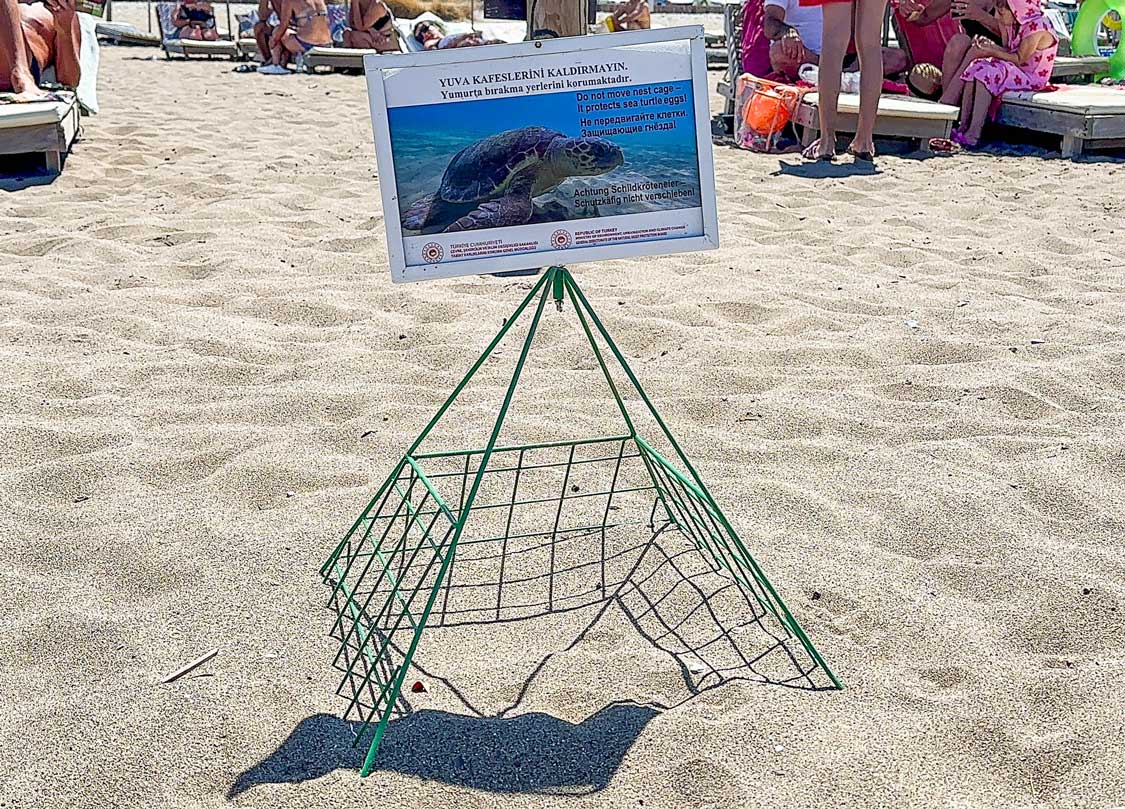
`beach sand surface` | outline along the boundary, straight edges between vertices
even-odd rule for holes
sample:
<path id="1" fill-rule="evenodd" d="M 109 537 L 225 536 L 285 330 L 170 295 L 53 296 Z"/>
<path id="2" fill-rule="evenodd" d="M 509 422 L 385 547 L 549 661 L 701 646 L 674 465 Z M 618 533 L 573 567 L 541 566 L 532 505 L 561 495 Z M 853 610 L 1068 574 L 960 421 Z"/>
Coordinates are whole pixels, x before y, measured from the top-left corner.
<path id="1" fill-rule="evenodd" d="M 410 676 L 429 688 L 409 697 L 414 714 L 390 724 L 374 774 L 363 781 L 341 714 L 326 592 L 316 571 L 432 413 L 530 287 L 529 279 L 468 278 L 410 286 L 391 285 L 364 84 L 359 76 L 241 76 L 225 61 L 168 62 L 149 49 L 104 48 L 100 116 L 89 118 L 61 177 L 48 185 L 6 180 L 0 193 L 0 537 L 0 805 L 19 807 L 474 807 L 1113 806 L 1125 804 L 1125 407 L 1125 163 L 1093 158 L 1073 163 L 1033 149 L 941 159 L 885 158 L 867 175 L 843 163 L 820 178 L 794 158 L 715 148 L 721 250 L 573 267 L 573 273 L 734 526 L 846 687 L 842 692 L 738 681 L 692 696 L 684 669 L 641 634 L 617 607 L 424 635 Z M 613 434 L 621 421 L 611 401 L 595 394 L 597 373 L 571 308 L 548 312 L 508 430 L 516 436 Z M 443 437 L 479 441 L 519 340 L 499 347 L 476 393 Z M 218 656 L 175 684 L 159 685 L 165 675 L 214 648 Z"/>

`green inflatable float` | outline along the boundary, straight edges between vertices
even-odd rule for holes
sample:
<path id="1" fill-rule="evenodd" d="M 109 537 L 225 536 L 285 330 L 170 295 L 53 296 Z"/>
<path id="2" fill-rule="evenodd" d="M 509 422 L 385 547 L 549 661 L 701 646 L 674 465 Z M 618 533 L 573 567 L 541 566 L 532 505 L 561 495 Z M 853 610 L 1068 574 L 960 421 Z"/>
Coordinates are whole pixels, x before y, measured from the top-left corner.
<path id="1" fill-rule="evenodd" d="M 1100 23 L 1107 13 L 1114 11 L 1125 20 L 1125 0 L 1084 0 L 1081 6 L 1073 27 L 1071 49 L 1073 55 L 1098 55 L 1097 36 Z M 1125 39 L 1123 39 L 1109 59 L 1109 75 L 1115 79 L 1125 79 Z"/>

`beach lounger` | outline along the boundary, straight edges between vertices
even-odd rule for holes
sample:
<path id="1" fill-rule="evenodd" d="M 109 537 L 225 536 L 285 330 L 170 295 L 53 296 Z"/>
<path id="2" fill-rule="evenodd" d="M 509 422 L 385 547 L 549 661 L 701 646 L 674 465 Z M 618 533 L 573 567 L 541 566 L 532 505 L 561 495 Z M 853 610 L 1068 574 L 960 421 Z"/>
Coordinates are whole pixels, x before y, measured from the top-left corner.
<path id="1" fill-rule="evenodd" d="M 256 8 L 245 14 L 235 15 L 236 31 L 235 41 L 243 55 L 255 61 L 264 62 L 267 55 L 260 53 L 253 29 L 260 19 Z M 280 21 L 275 13 L 271 13 L 268 22 L 275 27 Z"/>
<path id="2" fill-rule="evenodd" d="M 321 67 L 362 70 L 364 57 L 369 54 L 376 54 L 380 52 L 370 49 L 352 49 L 340 47 L 313 47 L 306 55 L 306 62 L 310 68 Z M 424 49 L 413 37 L 414 25 L 423 20 L 441 23 L 448 34 L 465 33 L 472 29 L 472 25 L 469 21 L 447 22 L 430 12 L 426 12 L 413 19 L 394 19 L 394 25 L 399 35 L 399 41 L 403 52 L 418 52 Z M 347 23 L 347 6 L 340 6 L 345 10 L 338 37 L 334 26 L 333 37 L 335 41 L 342 41 L 342 32 Z"/>
<path id="3" fill-rule="evenodd" d="M 960 108 L 907 96 L 883 95 L 880 100 L 874 132 L 876 136 L 909 138 L 918 141 L 919 149 L 929 151 L 929 140 L 933 138 L 948 138 L 958 117 Z M 819 130 L 818 93 L 807 93 L 798 105 L 793 121 L 803 127 L 802 144 L 807 145 L 815 139 Z M 854 133 L 858 118 L 859 104 L 859 94 L 840 93 L 838 104 L 837 131 L 841 133 Z"/>
<path id="4" fill-rule="evenodd" d="M 1061 150 L 1064 157 L 1079 157 L 1087 147 L 1097 149 L 1125 147 L 1125 87 L 1110 87 L 1099 85 L 1059 85 L 1057 89 L 1046 92 L 1009 92 L 1004 95 L 998 111 L 997 122 L 1003 125 L 1062 136 Z"/>
<path id="5" fill-rule="evenodd" d="M 1095 76 L 1109 72 L 1109 57 L 1095 56 L 1057 56 L 1055 61 L 1052 73 L 1052 80 L 1080 78 L 1091 79 Z"/>
<path id="6" fill-rule="evenodd" d="M 331 47 L 316 46 L 309 50 L 304 57 L 308 68 L 326 67 L 333 69 L 363 69 L 363 57 L 370 53 L 378 53 L 374 50 L 342 48 L 343 34 L 348 26 L 349 6 L 342 4 L 331 4 L 327 6 L 329 17 L 329 24 L 333 40 L 335 44 Z"/>
<path id="7" fill-rule="evenodd" d="M 160 47 L 162 38 L 157 34 L 144 32 L 129 23 L 98 22 L 96 26 L 96 34 L 98 39 L 109 44 L 129 46 L 147 46 Z"/>
<path id="8" fill-rule="evenodd" d="M 220 31 L 220 39 L 216 41 L 207 41 L 180 39 L 178 30 L 172 22 L 177 2 L 158 2 L 156 6 L 156 15 L 161 37 L 161 42 L 167 58 L 171 59 L 175 54 L 186 57 L 196 56 L 240 58 L 242 54 L 236 42 L 231 39 L 229 34 L 223 35 Z M 223 4 L 227 7 L 228 25 L 228 33 L 231 27 L 229 4 Z"/>
<path id="9" fill-rule="evenodd" d="M 63 161 L 79 131 L 79 105 L 73 93 L 59 92 L 62 101 L 19 104 L 0 104 L 0 155 L 39 153 L 44 154 L 47 170 L 56 174 L 61 173 Z"/>
<path id="10" fill-rule="evenodd" d="M 724 32 L 727 50 L 727 65 L 725 73 L 717 86 L 717 91 L 724 99 L 722 118 L 727 131 L 733 135 L 736 87 L 738 78 L 743 72 L 743 56 L 744 6 L 740 3 L 733 3 L 724 6 Z M 750 0 L 760 15 L 763 6 L 761 0 Z M 764 64 L 768 73 L 768 54 Z"/>

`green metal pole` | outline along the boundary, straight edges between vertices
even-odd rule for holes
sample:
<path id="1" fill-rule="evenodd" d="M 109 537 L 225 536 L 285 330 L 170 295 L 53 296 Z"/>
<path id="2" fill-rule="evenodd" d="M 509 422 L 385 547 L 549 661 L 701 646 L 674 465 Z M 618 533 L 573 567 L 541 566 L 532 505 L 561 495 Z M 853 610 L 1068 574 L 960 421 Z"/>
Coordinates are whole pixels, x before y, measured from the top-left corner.
<path id="1" fill-rule="evenodd" d="M 522 314 L 530 302 L 540 291 L 551 276 L 550 272 L 540 279 L 505 323 L 486 348 L 421 432 L 405 454 L 412 457 L 418 448 L 499 343 Z M 376 496 L 360 516 L 352 530 L 353 531 L 366 516 L 375 502 L 386 490 L 399 471 L 399 467 L 387 477 Z M 320 570 L 321 576 L 324 577 L 351 535 L 350 531 L 338 544 Z"/>
<path id="2" fill-rule="evenodd" d="M 676 452 L 678 457 L 695 480 L 701 489 L 705 489 L 700 477 L 675 439 L 659 414 L 623 355 L 612 339 L 605 327 L 576 282 L 572 278 L 571 288 L 595 325 L 649 411 Z"/>
<path id="3" fill-rule="evenodd" d="M 389 693 L 386 705 L 360 773 L 362 778 L 371 773 L 376 753 L 392 709 L 401 691 L 402 684 L 425 627 L 461 535 L 467 522 L 473 504 L 500 433 L 537 330 L 547 299 L 545 291 L 540 300 L 518 359 L 502 405 L 497 417 L 487 446 L 483 455 L 444 558 L 411 642 Z M 551 268 L 535 288 L 539 291 L 549 280 L 553 287 L 558 268 Z M 465 381 L 474 373 L 490 349 L 474 367 Z M 516 314 L 522 311 L 529 301 L 525 300 Z M 437 422 L 436 416 L 430 426 Z"/>

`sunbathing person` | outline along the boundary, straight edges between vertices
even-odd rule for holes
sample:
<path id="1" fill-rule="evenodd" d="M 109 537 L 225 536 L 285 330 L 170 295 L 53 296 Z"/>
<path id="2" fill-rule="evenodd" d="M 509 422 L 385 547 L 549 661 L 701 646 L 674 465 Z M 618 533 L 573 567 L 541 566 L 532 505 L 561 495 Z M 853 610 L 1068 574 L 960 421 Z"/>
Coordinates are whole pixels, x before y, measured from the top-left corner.
<path id="1" fill-rule="evenodd" d="M 494 44 L 503 44 L 502 40 L 486 40 L 481 33 L 475 31 L 459 34 L 445 35 L 444 28 L 437 23 L 424 20 L 416 23 L 412 33 L 415 40 L 426 50 L 446 49 L 450 48 L 471 47 Z"/>
<path id="2" fill-rule="evenodd" d="M 253 27 L 253 34 L 259 52 L 262 56 L 264 66 L 272 64 L 272 49 L 270 43 L 276 25 L 270 21 L 274 16 L 279 22 L 281 14 L 281 0 L 259 0 L 257 11 L 258 20 Z"/>
<path id="3" fill-rule="evenodd" d="M 819 65 L 823 31 L 822 7 L 818 6 L 802 5 L 798 0 L 766 0 L 764 9 L 763 28 L 765 36 L 771 42 L 769 51 L 771 67 L 775 74 L 790 82 L 797 81 L 800 67 L 804 64 Z M 884 75 L 891 76 L 903 72 L 908 66 L 905 52 L 897 48 L 882 48 Z"/>
<path id="4" fill-rule="evenodd" d="M 41 73 L 53 66 L 58 83 L 76 88 L 80 79 L 79 57 L 81 37 L 73 0 L 52 0 L 48 3 L 19 4 L 14 0 L 0 0 L 0 91 L 9 91 L 15 94 L 14 100 L 23 102 L 47 99 L 50 95 L 38 87 Z"/>
<path id="5" fill-rule="evenodd" d="M 933 0 L 926 5 L 918 0 L 900 0 L 896 8 L 906 27 L 919 26 L 914 29 L 920 33 L 941 30 L 940 34 L 926 40 L 927 51 L 941 51 L 937 57 L 930 53 L 914 54 L 917 62 L 906 80 L 915 95 L 933 100 L 940 98 L 943 90 L 943 76 L 951 76 L 962 63 L 975 38 L 982 37 L 1001 44 L 1001 26 L 995 15 L 996 0 Z"/>
<path id="6" fill-rule="evenodd" d="M 1058 45 L 1058 41 L 1037 0 L 998 0 L 996 15 L 1003 32 L 1003 45 L 998 45 L 980 36 L 971 45 L 962 63 L 948 82 L 942 97 L 943 103 L 954 104 L 959 102 L 961 109 L 959 127 L 953 134 L 953 140 L 963 146 L 974 147 L 978 144 L 993 101 L 1008 91 L 1040 91 L 1049 84 Z"/>
<path id="7" fill-rule="evenodd" d="M 172 20 L 174 26 L 179 32 L 179 39 L 203 41 L 217 41 L 219 37 L 213 9 L 210 3 L 197 0 L 184 0 L 177 5 Z"/>
<path id="8" fill-rule="evenodd" d="M 386 4 L 380 0 L 352 0 L 349 11 L 349 28 L 343 32 L 343 43 L 346 48 L 371 49 L 381 52 L 396 52 L 400 50 L 397 31 L 394 27 L 392 14 Z"/>
<path id="9" fill-rule="evenodd" d="M 270 39 L 272 64 L 260 67 L 259 72 L 269 74 L 289 73 L 286 67 L 290 60 L 295 60 L 300 66 L 306 53 L 313 47 L 333 45 L 325 0 L 282 0 L 282 10 L 279 23 Z"/>

